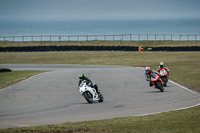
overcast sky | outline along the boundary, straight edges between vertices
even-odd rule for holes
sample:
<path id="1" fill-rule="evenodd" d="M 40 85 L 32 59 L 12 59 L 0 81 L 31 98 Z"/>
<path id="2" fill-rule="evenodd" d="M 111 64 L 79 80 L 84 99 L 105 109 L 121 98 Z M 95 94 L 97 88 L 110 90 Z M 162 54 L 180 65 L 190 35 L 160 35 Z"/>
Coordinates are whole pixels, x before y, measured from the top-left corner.
<path id="1" fill-rule="evenodd" d="M 45 18 L 57 19 L 60 18 L 66 19 L 77 18 L 135 18 L 178 18 L 176 17 L 183 18 L 200 18 L 200 0 L 0 0 L 0 18 Z"/>

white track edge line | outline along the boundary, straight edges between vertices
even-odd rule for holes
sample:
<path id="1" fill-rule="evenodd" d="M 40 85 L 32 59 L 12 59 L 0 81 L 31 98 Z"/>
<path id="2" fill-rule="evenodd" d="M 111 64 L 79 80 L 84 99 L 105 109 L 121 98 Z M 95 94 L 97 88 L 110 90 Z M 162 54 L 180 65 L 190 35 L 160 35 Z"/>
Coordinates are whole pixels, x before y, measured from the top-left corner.
<path id="1" fill-rule="evenodd" d="M 40 73 L 25 79 L 19 82 L 22 82 L 33 78 L 41 75 L 45 73 L 46 73 L 48 72 L 44 72 Z M 0 92 L 4 90 L 4 89 L 9 87 L 13 85 L 10 85 L 5 87 L 1 89 L 0 88 Z M 18 82 L 17 81 L 17 83 L 18 83 Z"/>
<path id="2" fill-rule="evenodd" d="M 200 94 L 196 92 L 181 85 L 173 81 L 170 80 L 168 81 L 186 90 L 191 92 L 200 96 Z M 163 111 L 165 112 L 176 111 L 190 108 L 195 107 L 200 105 L 200 103 L 198 103 L 198 104 L 186 107 L 175 109 L 167 111 Z M 138 115 L 133 115 L 136 116 L 142 116 L 154 114 L 162 113 L 164 112 L 153 112 L 155 113 L 150 113 Z M 142 67 L 136 67 L 138 68 L 145 69 Z"/>
<path id="3" fill-rule="evenodd" d="M 134 115 L 135 117 L 139 116 L 143 116 L 156 114 L 163 113 L 167 112 L 176 111 L 187 109 L 198 106 L 200 105 L 200 103 L 198 103 L 198 104 L 190 106 L 177 109 L 170 110 L 161 112 L 148 113 L 146 114 Z"/>
<path id="4" fill-rule="evenodd" d="M 200 94 L 189 89 L 177 83 L 170 80 L 168 81 L 182 88 L 191 92 L 200 96 Z M 165 112 L 176 111 L 190 108 L 195 107 L 200 105 L 200 103 L 198 103 L 198 104 L 190 106 L 177 109 L 170 110 L 168 111 L 163 111 Z M 44 73 L 40 73 L 36 75 L 35 75 L 24 80 L 22 81 L 25 81 L 33 78 L 41 75 L 47 72 L 42 72 Z M 133 115 L 136 116 L 142 116 L 154 114 L 162 113 L 164 112 L 153 112 L 155 113 L 150 113 L 138 115 Z M 4 88 L 2 89 L 0 91 L 2 91 L 4 90 Z M 141 67 L 136 67 L 139 68 L 143 68 Z M 9 87 L 8 85 L 7 87 L 4 87 L 6 88 Z"/>
<path id="5" fill-rule="evenodd" d="M 200 94 L 194 91 L 183 86 L 173 81 L 169 80 L 170 82 L 184 89 L 196 94 L 200 95 Z"/>

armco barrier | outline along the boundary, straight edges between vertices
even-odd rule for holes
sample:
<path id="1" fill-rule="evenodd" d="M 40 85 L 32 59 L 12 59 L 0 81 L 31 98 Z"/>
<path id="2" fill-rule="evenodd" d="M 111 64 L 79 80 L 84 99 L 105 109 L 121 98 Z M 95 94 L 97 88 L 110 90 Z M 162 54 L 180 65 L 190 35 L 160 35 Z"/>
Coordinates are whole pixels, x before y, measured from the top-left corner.
<path id="1" fill-rule="evenodd" d="M 155 47 L 145 48 L 134 46 L 25 46 L 21 47 L 0 47 L 0 52 L 36 52 L 53 51 L 141 51 L 142 48 L 142 51 L 200 51 L 200 46 L 187 46 L 169 47 Z"/>

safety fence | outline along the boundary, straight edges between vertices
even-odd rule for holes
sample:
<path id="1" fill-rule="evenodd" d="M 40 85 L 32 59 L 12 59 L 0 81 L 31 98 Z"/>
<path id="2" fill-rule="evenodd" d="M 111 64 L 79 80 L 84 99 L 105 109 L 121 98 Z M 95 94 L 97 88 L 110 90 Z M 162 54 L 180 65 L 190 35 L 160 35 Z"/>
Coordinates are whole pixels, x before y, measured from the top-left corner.
<path id="1" fill-rule="evenodd" d="M 163 40 L 163 41 L 167 40 L 176 41 L 195 41 L 200 40 L 200 34 L 123 34 L 119 35 L 49 35 L 31 36 L 0 36 L 0 41 L 4 41 L 4 42 L 8 41 L 12 41 L 14 42 L 19 41 L 23 42 L 30 41 L 42 41 L 40 42 L 47 41 L 87 41 L 97 40 L 110 41 L 137 41 L 148 40 L 146 41 L 152 40 L 156 41 L 159 40 Z"/>
<path id="2" fill-rule="evenodd" d="M 200 51 L 200 46 L 187 46 L 169 47 L 144 47 L 132 46 L 24 46 L 22 47 L 0 47 L 0 52 L 38 52 L 55 51 Z"/>

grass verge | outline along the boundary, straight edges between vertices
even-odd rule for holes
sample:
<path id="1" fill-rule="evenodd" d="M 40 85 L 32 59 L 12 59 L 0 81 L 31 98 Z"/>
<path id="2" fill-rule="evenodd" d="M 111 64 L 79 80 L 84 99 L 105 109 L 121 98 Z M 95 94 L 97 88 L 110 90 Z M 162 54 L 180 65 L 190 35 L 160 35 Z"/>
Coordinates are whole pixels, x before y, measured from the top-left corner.
<path id="1" fill-rule="evenodd" d="M 168 46 L 200 46 L 200 41 L 167 41 L 169 40 L 163 41 L 107 41 L 96 40 L 92 41 L 57 41 L 53 41 L 51 42 L 47 41 L 39 42 L 41 41 L 27 42 L 19 42 L 5 41 L 0 41 L 0 47 L 20 46 L 65 46 L 70 45 L 75 46 L 73 45 L 80 46 L 120 46 L 140 46 L 145 47 Z"/>
<path id="2" fill-rule="evenodd" d="M 4 129 L 0 129 L 0 133 L 15 133 L 13 132 L 22 133 L 81 133 L 85 132 L 90 133 L 98 132 L 103 133 L 112 133 L 116 132 L 127 133 L 140 132 L 147 133 L 154 132 L 165 133 L 169 132 L 170 133 L 174 132 L 175 133 L 179 132 L 183 133 L 196 133 L 200 132 L 200 125 L 199 127 L 200 119 L 200 106 L 197 106 L 192 108 L 178 111 L 174 111 L 156 114 L 144 116 L 136 117 L 131 117 L 117 118 L 105 120 L 93 121 L 88 121 L 72 123 L 67 123 L 52 125 L 40 126 L 32 127 L 14 128 Z"/>
<path id="3" fill-rule="evenodd" d="M 25 70 L 27 71 L 21 70 L 15 70 L 17 71 L 7 72 L 1 72 L 0 75 L 0 89 L 4 88 L 5 87 L 13 84 L 20 81 L 32 76 L 38 74 L 42 72 L 45 72 L 43 71 L 33 71 Z"/>
<path id="4" fill-rule="evenodd" d="M 114 65 L 129 66 L 142 67 L 147 66 L 151 66 L 152 69 L 156 70 L 159 62 L 163 61 L 170 70 L 170 78 L 174 81 L 178 82 L 196 91 L 200 92 L 200 81 L 199 83 L 200 76 L 200 72 L 198 66 L 200 66 L 200 52 L 137 52 L 111 51 L 107 52 L 101 51 L 89 51 L 91 52 L 85 51 L 69 51 L 67 52 L 6 52 L 0 53 L 0 64 L 83 64 L 88 65 L 86 64 L 101 65 Z"/>
<path id="5" fill-rule="evenodd" d="M 90 52 L 85 51 L 77 52 L 72 51 L 70 52 L 20 52 L 0 53 L 0 64 L 8 63 L 13 64 L 75 64 L 112 65 L 135 66 L 141 66 L 143 67 L 148 65 L 155 69 L 158 65 L 160 61 L 163 61 L 170 70 L 170 79 L 185 84 L 199 92 L 200 88 L 199 87 L 200 72 L 197 66 L 200 66 L 200 52 L 111 52 L 96 52 L 98 51 Z M 118 118 L 105 120 L 95 121 L 89 121 L 73 123 L 67 123 L 52 125 L 29 127 L 16 128 L 0 129 L 0 133 L 11 133 L 15 132 L 24 133 L 71 133 L 89 132 L 87 133 L 98 132 L 106 133 L 113 132 L 179 132 L 200 132 L 200 106 L 178 111 L 174 111 L 151 115 L 146 116 Z M 0 77 L 4 77 L 6 75 L 0 75 Z"/>

